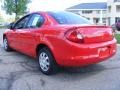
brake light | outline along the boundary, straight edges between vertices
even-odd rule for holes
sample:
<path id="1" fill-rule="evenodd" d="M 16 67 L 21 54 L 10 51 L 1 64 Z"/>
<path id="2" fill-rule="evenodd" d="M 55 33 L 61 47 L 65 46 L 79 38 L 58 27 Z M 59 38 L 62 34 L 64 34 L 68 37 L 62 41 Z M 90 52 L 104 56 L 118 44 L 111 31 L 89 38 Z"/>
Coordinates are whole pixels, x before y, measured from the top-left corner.
<path id="1" fill-rule="evenodd" d="M 83 37 L 79 31 L 75 30 L 68 30 L 66 34 L 65 34 L 67 39 L 73 42 L 79 43 L 83 43 Z"/>

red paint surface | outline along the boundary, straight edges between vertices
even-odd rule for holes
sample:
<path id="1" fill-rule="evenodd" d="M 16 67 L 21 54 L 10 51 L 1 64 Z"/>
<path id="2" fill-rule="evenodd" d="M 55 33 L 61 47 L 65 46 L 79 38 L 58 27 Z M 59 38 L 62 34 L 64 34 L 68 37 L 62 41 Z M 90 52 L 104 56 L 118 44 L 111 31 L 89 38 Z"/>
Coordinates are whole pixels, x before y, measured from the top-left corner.
<path id="1" fill-rule="evenodd" d="M 10 46 L 11 47 L 18 51 L 30 56 L 35 57 L 36 57 L 36 49 L 38 45 L 43 44 L 47 46 L 51 51 L 58 65 L 65 66 L 82 66 L 97 63 L 107 59 L 108 58 L 114 55 L 116 51 L 116 41 L 114 37 L 113 36 L 112 29 L 109 27 L 105 26 L 101 26 L 83 25 L 60 25 L 51 17 L 46 13 L 45 12 L 40 14 L 44 15 L 45 21 L 41 28 L 35 29 L 30 29 L 29 27 L 29 30 L 24 29 L 20 30 L 10 30 L 4 33 L 7 36 Z M 83 42 L 78 43 L 76 42 L 70 41 L 70 40 L 66 38 L 66 33 L 71 30 L 75 30 L 81 34 L 83 38 Z"/>

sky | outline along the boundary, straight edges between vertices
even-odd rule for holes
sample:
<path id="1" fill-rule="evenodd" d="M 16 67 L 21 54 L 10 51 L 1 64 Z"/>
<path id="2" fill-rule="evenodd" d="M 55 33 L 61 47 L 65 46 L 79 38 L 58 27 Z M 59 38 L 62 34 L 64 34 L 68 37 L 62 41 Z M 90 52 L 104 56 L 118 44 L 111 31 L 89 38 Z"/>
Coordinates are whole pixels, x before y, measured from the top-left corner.
<path id="1" fill-rule="evenodd" d="M 52 10 L 64 10 L 66 8 L 76 5 L 80 3 L 94 2 L 104 2 L 108 0 L 31 0 L 33 1 L 29 6 L 31 12 L 34 11 L 42 11 L 40 10 L 44 11 L 43 10 L 47 11 Z"/>
<path id="2" fill-rule="evenodd" d="M 98 1 L 94 0 L 32 0 L 32 1 L 29 5 L 28 3 L 28 8 L 30 12 L 37 11 L 46 11 L 57 10 L 55 11 L 60 10 L 64 10 L 69 7 L 82 3 L 93 2 L 105 2 L 108 0 L 96 0 Z M 2 13 L 2 16 L 7 17 L 11 17 L 8 15 L 6 15 L 5 11 L 2 10 L 0 6 L 0 13 Z M 2 2 L 1 0 L 0 5 L 1 7 Z"/>

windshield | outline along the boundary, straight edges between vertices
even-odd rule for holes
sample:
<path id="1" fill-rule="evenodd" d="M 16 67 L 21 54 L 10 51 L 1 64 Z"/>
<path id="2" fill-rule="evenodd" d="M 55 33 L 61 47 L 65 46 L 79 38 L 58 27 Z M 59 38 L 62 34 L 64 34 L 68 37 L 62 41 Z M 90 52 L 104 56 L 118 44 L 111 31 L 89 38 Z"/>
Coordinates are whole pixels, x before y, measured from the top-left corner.
<path id="1" fill-rule="evenodd" d="M 73 13 L 67 12 L 63 11 L 65 12 L 48 12 L 50 16 L 51 16 L 60 24 L 92 24 L 90 21 L 83 17 L 79 15 Z"/>

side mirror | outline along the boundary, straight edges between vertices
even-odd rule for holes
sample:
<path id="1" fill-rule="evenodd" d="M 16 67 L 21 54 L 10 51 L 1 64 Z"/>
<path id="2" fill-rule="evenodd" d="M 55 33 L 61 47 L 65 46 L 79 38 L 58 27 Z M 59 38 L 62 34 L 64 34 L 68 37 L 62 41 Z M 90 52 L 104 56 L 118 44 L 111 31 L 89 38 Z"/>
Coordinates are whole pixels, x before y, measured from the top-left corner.
<path id="1" fill-rule="evenodd" d="M 14 26 L 14 22 L 10 23 L 7 27 L 9 29 L 15 29 L 13 28 Z"/>

